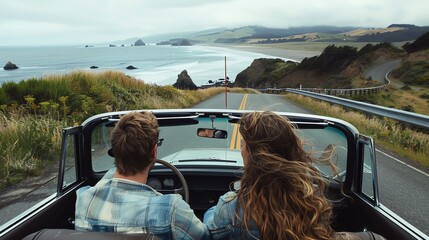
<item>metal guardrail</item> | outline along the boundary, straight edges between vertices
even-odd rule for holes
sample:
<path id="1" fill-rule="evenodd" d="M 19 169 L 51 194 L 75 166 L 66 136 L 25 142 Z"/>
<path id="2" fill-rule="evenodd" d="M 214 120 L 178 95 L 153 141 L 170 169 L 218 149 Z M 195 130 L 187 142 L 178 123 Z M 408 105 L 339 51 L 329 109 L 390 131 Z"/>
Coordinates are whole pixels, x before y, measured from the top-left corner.
<path id="1" fill-rule="evenodd" d="M 385 107 L 362 102 L 356 101 L 351 100 L 329 95 L 322 94 L 306 91 L 288 88 L 283 91 L 304 95 L 313 98 L 321 100 L 351 108 L 363 111 L 380 116 L 389 118 L 413 125 L 429 129 L 429 116 L 405 111 L 392 108 Z"/>
<path id="2" fill-rule="evenodd" d="M 376 93 L 390 85 L 391 82 L 388 76 L 390 74 L 391 70 L 385 74 L 385 84 L 379 86 L 363 88 L 343 89 L 330 89 L 310 88 L 300 88 L 300 90 L 304 90 L 313 92 L 326 94 L 331 95 L 346 95 L 350 96 L 357 95 L 368 95 L 372 93 Z"/>
<path id="3" fill-rule="evenodd" d="M 377 115 L 397 120 L 409 124 L 429 129 L 429 116 L 405 111 L 397 109 L 380 106 L 363 102 L 355 101 L 330 95 L 345 95 L 350 94 L 350 97 L 353 93 L 367 94 L 365 93 L 377 92 L 381 89 L 391 84 L 391 82 L 388 76 L 391 71 L 390 71 L 385 74 L 386 84 L 380 86 L 368 88 L 346 89 L 331 89 L 303 88 L 299 90 L 290 88 L 272 88 L 260 89 L 261 92 L 274 93 L 290 92 L 303 95 L 321 100 L 351 108 Z"/>
<path id="4" fill-rule="evenodd" d="M 372 93 L 376 93 L 385 88 L 391 84 L 391 82 L 388 76 L 391 72 L 393 70 L 389 70 L 385 75 L 384 79 L 385 83 L 385 84 L 378 86 L 363 88 L 341 89 L 342 88 L 336 89 L 312 88 L 298 88 L 301 90 L 332 95 L 347 95 L 351 96 L 356 95 L 368 95 Z M 267 88 L 265 89 L 258 89 L 259 91 L 269 93 L 279 93 L 287 91 L 283 88 Z"/>

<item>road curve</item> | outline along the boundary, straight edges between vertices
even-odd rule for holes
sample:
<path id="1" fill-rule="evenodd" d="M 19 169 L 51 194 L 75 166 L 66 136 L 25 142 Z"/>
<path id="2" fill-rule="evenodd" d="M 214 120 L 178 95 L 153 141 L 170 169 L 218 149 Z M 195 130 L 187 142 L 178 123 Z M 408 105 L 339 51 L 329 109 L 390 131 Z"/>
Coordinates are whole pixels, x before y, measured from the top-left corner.
<path id="1" fill-rule="evenodd" d="M 380 82 L 383 83 L 385 82 L 385 75 L 392 70 L 397 66 L 400 64 L 401 60 L 393 60 L 379 65 L 377 65 L 367 70 L 364 74 L 365 77 L 367 78 L 371 77 L 372 79 Z"/>

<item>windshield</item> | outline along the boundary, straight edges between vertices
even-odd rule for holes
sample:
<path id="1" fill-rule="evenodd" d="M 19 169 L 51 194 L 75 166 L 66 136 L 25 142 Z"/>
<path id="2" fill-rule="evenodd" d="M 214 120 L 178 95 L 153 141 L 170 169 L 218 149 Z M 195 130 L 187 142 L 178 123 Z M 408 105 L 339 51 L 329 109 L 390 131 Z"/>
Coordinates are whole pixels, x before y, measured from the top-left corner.
<path id="1" fill-rule="evenodd" d="M 162 139 L 162 145 L 158 147 L 158 158 L 169 162 L 177 166 L 182 165 L 206 166 L 215 165 L 228 165 L 242 167 L 243 163 L 241 152 L 241 138 L 238 128 L 238 124 L 227 115 L 213 117 L 213 115 L 194 116 L 192 124 L 188 123 L 184 124 L 179 121 L 174 125 L 163 126 L 160 121 L 160 139 Z M 296 132 L 304 144 L 305 149 L 316 160 L 314 163 L 325 176 L 330 178 L 334 178 L 336 174 L 330 166 L 318 164 L 317 160 L 330 158 L 337 168 L 337 174 L 344 177 L 347 163 L 348 144 L 346 136 L 339 128 L 332 124 L 327 124 L 322 127 L 318 124 L 307 123 L 301 128 L 296 129 Z M 111 146 L 110 141 L 110 134 L 113 129 L 114 121 L 107 123 L 104 122 L 96 126 L 92 133 L 91 150 L 92 148 L 92 164 L 94 172 L 100 172 L 105 171 L 113 166 L 113 159 L 107 153 Z M 198 136 L 197 132 L 200 128 L 223 130 L 227 132 L 226 138 L 203 137 Z"/>

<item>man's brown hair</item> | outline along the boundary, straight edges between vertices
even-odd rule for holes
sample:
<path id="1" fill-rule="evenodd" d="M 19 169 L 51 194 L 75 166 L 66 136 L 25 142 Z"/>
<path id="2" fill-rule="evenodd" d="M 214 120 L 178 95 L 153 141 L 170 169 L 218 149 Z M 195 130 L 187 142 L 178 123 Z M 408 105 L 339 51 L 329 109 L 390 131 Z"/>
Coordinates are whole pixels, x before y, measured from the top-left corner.
<path id="1" fill-rule="evenodd" d="M 158 141 L 159 133 L 158 123 L 156 117 L 150 112 L 131 112 L 121 117 L 120 121 L 116 125 L 111 135 L 112 149 L 115 159 L 115 165 L 119 174 L 127 176 L 134 175 L 143 170 L 152 163 L 154 156 L 152 155 L 152 151 Z"/>

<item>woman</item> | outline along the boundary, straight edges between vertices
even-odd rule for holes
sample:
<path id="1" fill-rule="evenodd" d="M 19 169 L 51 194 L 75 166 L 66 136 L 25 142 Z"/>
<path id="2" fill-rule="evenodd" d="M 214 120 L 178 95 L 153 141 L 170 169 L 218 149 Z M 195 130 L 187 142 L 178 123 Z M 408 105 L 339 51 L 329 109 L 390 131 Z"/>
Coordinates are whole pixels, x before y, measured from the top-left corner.
<path id="1" fill-rule="evenodd" d="M 236 192 L 229 192 L 221 197 L 217 205 L 207 211 L 204 217 L 204 221 L 210 229 L 213 239 L 227 238 L 274 239 L 332 239 L 333 233 L 330 223 L 332 212 L 331 205 L 324 195 L 326 183 L 312 163 L 311 155 L 304 151 L 301 141 L 295 134 L 294 129 L 287 119 L 272 112 L 255 112 L 246 114 L 241 118 L 239 130 L 242 136 L 242 154 L 245 170 L 240 185 L 240 189 Z"/>

